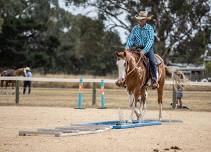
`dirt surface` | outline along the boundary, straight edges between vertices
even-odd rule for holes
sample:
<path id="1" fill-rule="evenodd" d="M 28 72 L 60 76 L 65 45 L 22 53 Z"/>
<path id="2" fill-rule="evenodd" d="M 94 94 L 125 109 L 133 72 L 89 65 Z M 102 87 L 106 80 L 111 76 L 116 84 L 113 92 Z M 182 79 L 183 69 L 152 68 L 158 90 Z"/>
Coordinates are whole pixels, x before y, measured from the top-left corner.
<path id="1" fill-rule="evenodd" d="M 48 135 L 26 136 L 18 136 L 19 129 L 20 130 L 43 128 L 63 126 L 73 123 L 77 123 L 98 121 L 119 120 L 119 109 L 86 109 L 82 110 L 69 108 L 43 107 L 6 106 L 0 106 L 0 152 L 86 152 L 142 152 L 144 151 L 149 152 L 168 151 L 172 152 L 176 151 L 193 152 L 197 152 L 201 151 L 206 152 L 211 152 L 211 113 L 209 112 L 173 111 L 163 111 L 163 119 L 182 120 L 184 123 L 171 124 L 167 125 L 151 126 L 119 130 L 110 130 L 102 133 L 78 136 L 60 137 L 56 137 Z M 158 111 L 147 111 L 145 118 L 148 119 L 153 119 L 158 118 Z M 121 110 L 125 119 L 129 111 L 127 110 Z"/>

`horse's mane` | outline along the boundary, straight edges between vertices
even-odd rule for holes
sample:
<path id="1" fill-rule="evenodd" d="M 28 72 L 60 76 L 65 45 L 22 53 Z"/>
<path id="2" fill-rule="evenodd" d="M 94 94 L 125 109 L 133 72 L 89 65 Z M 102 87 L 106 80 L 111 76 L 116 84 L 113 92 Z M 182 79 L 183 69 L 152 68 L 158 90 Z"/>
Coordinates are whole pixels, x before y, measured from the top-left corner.
<path id="1" fill-rule="evenodd" d="M 139 60 L 143 61 L 144 63 L 146 60 L 146 56 L 142 55 L 139 51 L 131 51 L 131 54 L 133 58 L 134 56 L 135 62 L 139 62 Z"/>

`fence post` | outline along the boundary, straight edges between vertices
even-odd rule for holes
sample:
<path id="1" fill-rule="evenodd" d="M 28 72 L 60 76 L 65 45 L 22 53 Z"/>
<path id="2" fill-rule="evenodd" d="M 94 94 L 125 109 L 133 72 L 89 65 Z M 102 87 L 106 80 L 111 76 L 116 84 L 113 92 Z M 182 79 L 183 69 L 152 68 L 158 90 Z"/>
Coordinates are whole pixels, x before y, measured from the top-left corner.
<path id="1" fill-rule="evenodd" d="M 82 76 L 80 77 L 79 88 L 78 101 L 78 107 L 76 108 L 81 109 L 82 109 L 83 99 L 83 80 Z"/>
<path id="2" fill-rule="evenodd" d="M 19 80 L 17 80 L 16 83 L 16 96 L 15 100 L 16 104 L 19 104 Z"/>
<path id="3" fill-rule="evenodd" d="M 92 91 L 92 105 L 93 107 L 96 103 L 96 84 L 97 83 L 93 82 Z"/>
<path id="4" fill-rule="evenodd" d="M 101 109 L 102 109 L 106 108 L 104 106 L 105 101 L 104 98 L 104 81 L 102 79 L 100 84 L 101 90 L 100 88 L 101 96 Z"/>
<path id="5" fill-rule="evenodd" d="M 174 108 L 175 110 L 176 106 L 176 92 L 174 84 L 173 83 L 173 88 L 172 99 L 173 97 L 172 102 L 172 108 Z"/>

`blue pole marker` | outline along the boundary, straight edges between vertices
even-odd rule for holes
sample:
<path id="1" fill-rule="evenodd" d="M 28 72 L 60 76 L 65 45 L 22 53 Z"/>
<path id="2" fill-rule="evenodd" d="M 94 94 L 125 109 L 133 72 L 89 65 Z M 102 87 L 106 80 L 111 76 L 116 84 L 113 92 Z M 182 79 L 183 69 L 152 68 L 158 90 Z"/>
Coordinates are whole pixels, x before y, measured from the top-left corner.
<path id="1" fill-rule="evenodd" d="M 101 108 L 104 109 L 105 107 L 104 106 L 105 102 L 104 95 L 104 82 L 105 81 L 101 80 L 100 85 L 101 99 Z"/>
<path id="2" fill-rule="evenodd" d="M 83 99 L 83 80 L 82 76 L 80 77 L 79 88 L 78 101 L 78 109 L 82 109 Z"/>

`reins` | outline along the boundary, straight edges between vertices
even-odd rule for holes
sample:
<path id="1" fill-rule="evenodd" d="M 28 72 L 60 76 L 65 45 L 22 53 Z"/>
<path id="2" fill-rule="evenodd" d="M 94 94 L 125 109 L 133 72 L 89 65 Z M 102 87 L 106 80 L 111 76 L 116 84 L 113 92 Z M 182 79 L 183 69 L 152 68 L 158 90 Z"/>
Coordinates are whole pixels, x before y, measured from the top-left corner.
<path id="1" fill-rule="evenodd" d="M 138 68 L 137 66 L 141 60 L 141 54 L 138 61 L 134 66 L 134 68 L 130 71 L 128 71 L 130 72 L 126 74 L 126 77 L 128 77 L 134 70 Z M 125 80 L 126 80 L 126 79 L 125 78 Z"/>

